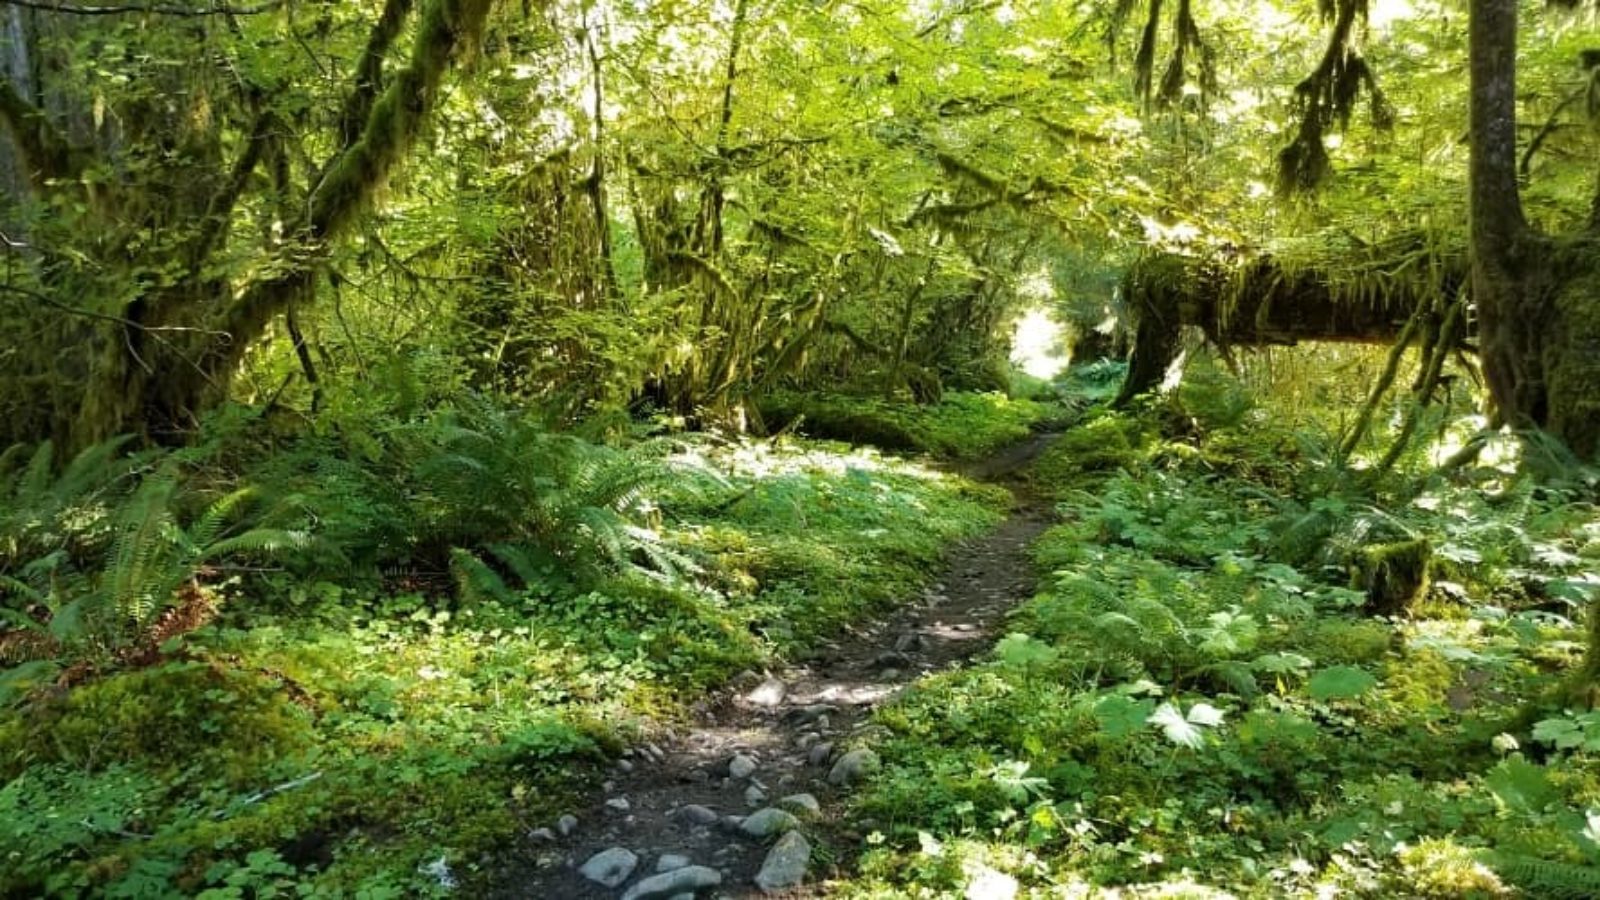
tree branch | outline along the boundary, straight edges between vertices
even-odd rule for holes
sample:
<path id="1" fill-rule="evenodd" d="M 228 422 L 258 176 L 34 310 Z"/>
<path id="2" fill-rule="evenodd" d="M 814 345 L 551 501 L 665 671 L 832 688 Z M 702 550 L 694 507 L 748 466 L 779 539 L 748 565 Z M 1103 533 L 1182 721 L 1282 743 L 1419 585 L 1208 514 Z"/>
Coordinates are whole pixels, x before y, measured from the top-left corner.
<path id="1" fill-rule="evenodd" d="M 1544 124 L 1530 141 L 1521 159 L 1518 170 L 1520 177 L 1525 183 L 1530 175 L 1532 160 L 1548 137 L 1557 129 L 1560 117 L 1573 103 L 1589 94 L 1589 86 L 1585 83 L 1572 92 L 1558 104 Z"/>
<path id="2" fill-rule="evenodd" d="M 340 117 L 341 133 L 347 146 L 354 143 L 360 136 L 381 87 L 383 63 L 413 7 L 413 0 L 387 0 L 377 23 L 373 27 L 357 67 L 354 88 L 345 103 Z"/>

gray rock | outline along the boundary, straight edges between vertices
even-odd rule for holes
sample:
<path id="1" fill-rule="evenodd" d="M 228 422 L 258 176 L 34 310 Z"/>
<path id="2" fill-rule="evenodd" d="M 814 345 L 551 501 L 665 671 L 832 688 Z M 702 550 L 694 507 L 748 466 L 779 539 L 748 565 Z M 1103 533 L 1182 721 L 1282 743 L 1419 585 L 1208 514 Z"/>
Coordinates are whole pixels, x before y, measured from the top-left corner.
<path id="1" fill-rule="evenodd" d="M 683 894 L 694 895 L 697 891 L 721 885 L 723 875 L 718 871 L 705 866 L 692 865 L 646 878 L 636 883 L 622 896 L 622 900 L 659 900 Z"/>
<path id="2" fill-rule="evenodd" d="M 753 784 L 748 786 L 744 793 L 744 797 L 746 804 L 751 808 L 757 808 L 767 800 L 767 793 L 759 786 Z"/>
<path id="3" fill-rule="evenodd" d="M 879 758 L 872 750 L 858 749 L 847 753 L 834 764 L 828 776 L 829 783 L 838 786 L 846 786 L 860 781 L 877 770 L 880 764 Z"/>
<path id="4" fill-rule="evenodd" d="M 786 832 L 798 827 L 800 822 L 793 814 L 781 809 L 770 807 L 758 811 L 745 818 L 739 827 L 740 831 L 753 838 L 762 839 Z"/>
<path id="5" fill-rule="evenodd" d="M 787 687 L 780 679 L 769 677 L 745 697 L 746 701 L 754 705 L 766 707 L 775 707 L 782 703 L 787 694 Z"/>
<path id="6" fill-rule="evenodd" d="M 532 840 L 543 843 L 551 843 L 557 840 L 556 834 L 549 828 L 543 827 L 530 831 L 528 837 Z"/>
<path id="7" fill-rule="evenodd" d="M 816 703 L 790 710 L 784 714 L 784 720 L 800 724 L 814 721 L 819 718 L 837 711 L 837 707 L 831 704 L 823 703 Z"/>
<path id="8" fill-rule="evenodd" d="M 556 827 L 557 832 L 562 836 L 569 836 L 575 831 L 579 824 L 579 821 L 576 816 L 569 814 L 560 817 L 557 822 Z"/>
<path id="9" fill-rule="evenodd" d="M 750 777 L 757 769 L 757 763 L 753 758 L 743 753 L 734 754 L 728 765 L 729 777 L 736 779 L 742 779 Z"/>
<path id="10" fill-rule="evenodd" d="M 809 731 L 800 734 L 795 743 L 797 749 L 808 750 L 823 739 L 819 732 Z"/>
<path id="11" fill-rule="evenodd" d="M 894 647 L 895 650 L 902 653 L 919 651 L 925 648 L 926 640 L 921 634 L 913 632 L 900 635 L 896 640 Z"/>
<path id="12" fill-rule="evenodd" d="M 755 879 L 755 883 L 766 893 L 773 893 L 797 886 L 804 880 L 810 862 L 811 846 L 805 837 L 798 832 L 792 831 L 782 836 L 768 853 Z"/>
<path id="13" fill-rule="evenodd" d="M 621 812 L 627 812 L 631 807 L 629 800 L 624 797 L 618 797 L 609 799 L 605 801 L 605 806 L 614 811 Z"/>
<path id="14" fill-rule="evenodd" d="M 778 800 L 776 805 L 797 815 L 818 815 L 821 811 L 820 804 L 816 797 L 809 793 L 798 793 L 786 796 Z"/>
<path id="15" fill-rule="evenodd" d="M 673 813 L 674 818 L 696 825 L 709 825 L 718 821 L 720 817 L 716 812 L 705 806 L 696 804 L 691 804 L 681 807 Z"/>
<path id="16" fill-rule="evenodd" d="M 609 888 L 618 887 L 630 877 L 638 864 L 638 856 L 627 848 L 613 847 L 593 855 L 579 868 L 580 873 L 590 880 Z"/>
<path id="17" fill-rule="evenodd" d="M 897 668 L 886 668 L 881 671 L 880 676 L 885 680 L 891 681 L 898 680 L 902 675 L 902 671 Z"/>
<path id="18" fill-rule="evenodd" d="M 834 749 L 833 743 L 829 742 L 823 742 L 813 746 L 808 753 L 808 761 L 811 765 L 820 767 L 826 764 L 831 757 Z"/>
<path id="19" fill-rule="evenodd" d="M 688 804 L 688 806 L 680 806 L 672 816 L 681 822 L 687 822 L 693 825 L 710 825 L 718 820 L 717 812 L 709 807 L 699 806 L 699 804 Z"/>
<path id="20" fill-rule="evenodd" d="M 664 873 L 687 867 L 692 864 L 692 860 L 684 854 L 668 853 L 659 857 L 654 869 L 658 873 Z"/>
<path id="21" fill-rule="evenodd" d="M 618 759 L 615 765 L 618 771 L 625 774 L 633 772 L 635 768 L 634 763 L 627 759 Z"/>

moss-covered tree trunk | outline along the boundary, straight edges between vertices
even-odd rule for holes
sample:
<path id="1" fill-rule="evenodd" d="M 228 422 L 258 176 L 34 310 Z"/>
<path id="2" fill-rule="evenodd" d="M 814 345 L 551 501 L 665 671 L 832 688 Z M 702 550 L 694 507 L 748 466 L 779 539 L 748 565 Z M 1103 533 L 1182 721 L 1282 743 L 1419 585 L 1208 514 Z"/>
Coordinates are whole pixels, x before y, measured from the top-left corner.
<path id="1" fill-rule="evenodd" d="M 200 160 L 198 167 L 177 163 L 141 180 L 110 184 L 89 194 L 82 226 L 96 231 L 81 243 L 112 248 L 97 257 L 99 276 L 90 282 L 41 267 L 38 292 L 8 290 L 56 310 L 56 326 L 41 332 L 61 345 L 32 349 L 33 371 L 7 372 L 6 382 L 26 392 L 39 383 L 72 382 L 82 404 L 47 403 L 25 431 L 0 425 L 5 442 L 54 438 L 78 448 L 124 432 L 172 442 L 190 433 L 203 411 L 222 399 L 246 352 L 297 299 L 308 298 L 333 242 L 348 230 L 410 150 L 434 112 L 444 74 L 462 51 L 480 41 L 493 0 L 433 0 L 423 5 L 407 63 L 380 85 L 381 61 L 402 30 L 412 0 L 390 0 L 374 29 L 347 103 L 342 143 L 310 181 L 315 186 L 297 204 L 301 219 L 285 223 L 283 252 L 266 274 L 239 285 L 222 276 L 232 215 L 252 185 L 255 170 L 283 152 L 283 126 L 265 109 L 231 165 L 223 165 L 218 131 L 182 133 L 159 123 L 147 138 L 158 148 L 176 141 L 185 152 L 170 154 L 175 160 Z M 46 203 L 59 202 L 61 193 L 86 193 L 78 174 L 92 164 L 115 170 L 114 162 L 88 158 L 97 152 L 69 146 L 46 110 L 34 105 L 8 81 L 0 80 L 0 122 L 25 166 L 33 192 Z M 129 262 L 118 239 L 130 210 L 141 210 L 153 229 L 183 235 Z M 120 300 L 110 313 L 91 311 L 84 294 L 102 291 Z M 183 272 L 170 284 L 156 285 L 140 271 Z"/>
<path id="2" fill-rule="evenodd" d="M 1478 311 L 1484 370 L 1500 420 L 1515 427 L 1541 427 L 1567 443 L 1582 458 L 1593 459 L 1600 448 L 1600 285 L 1600 256 L 1593 231 L 1557 242 L 1530 228 L 1523 213 L 1516 176 L 1516 42 L 1518 3 L 1514 0 L 1472 0 L 1470 11 L 1471 137 L 1470 177 L 1472 288 Z M 1572 692 L 1587 703 L 1600 698 L 1600 599 L 1590 603 L 1587 653 Z"/>
<path id="3" fill-rule="evenodd" d="M 1470 244 L 1472 294 L 1477 309 L 1483 368 L 1499 422 L 1519 428 L 1542 428 L 1565 442 L 1579 457 L 1592 460 L 1600 449 L 1600 286 L 1600 256 L 1592 233 L 1554 241 L 1529 226 L 1522 210 L 1516 172 L 1516 53 L 1518 4 L 1513 0 L 1472 0 L 1469 42 L 1471 87 Z"/>

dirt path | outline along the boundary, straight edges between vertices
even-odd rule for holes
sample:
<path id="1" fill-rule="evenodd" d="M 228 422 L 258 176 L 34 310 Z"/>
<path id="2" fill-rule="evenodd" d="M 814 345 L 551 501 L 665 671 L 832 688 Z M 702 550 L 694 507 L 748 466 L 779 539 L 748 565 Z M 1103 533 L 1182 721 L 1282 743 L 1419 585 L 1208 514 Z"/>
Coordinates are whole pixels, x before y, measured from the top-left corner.
<path id="1" fill-rule="evenodd" d="M 1012 513 L 996 530 L 951 549 L 943 576 L 890 617 L 824 645 L 814 658 L 701 704 L 690 727 L 671 742 L 635 749 L 620 764 L 590 808 L 575 810 L 577 825 L 561 835 L 559 826 L 534 838 L 531 852 L 542 864 L 507 887 L 507 896 L 561 900 L 631 900 L 821 896 L 817 884 L 831 873 L 819 859 L 853 847 L 830 845 L 829 836 L 851 835 L 850 823 L 838 820 L 849 785 L 838 785 L 841 754 L 866 726 L 872 710 L 918 677 L 955 666 L 992 643 L 1007 611 L 1032 593 L 1034 578 L 1028 548 L 1049 522 L 1047 505 L 1032 498 L 1015 474 L 1045 448 L 1055 435 L 1041 435 L 966 470 L 972 476 L 1008 484 L 1018 500 Z M 774 838 L 746 835 L 740 818 L 770 808 L 797 808 L 805 799 L 783 800 L 807 793 L 821 806 L 802 829 L 813 847 L 805 886 L 765 895 L 755 882 Z M 717 875 L 721 884 L 687 892 L 659 893 L 636 887 L 644 878 L 685 863 L 705 869 L 680 869 L 682 886 Z M 628 873 L 612 888 L 590 879 L 579 868 L 604 869 L 612 861 L 611 874 Z"/>

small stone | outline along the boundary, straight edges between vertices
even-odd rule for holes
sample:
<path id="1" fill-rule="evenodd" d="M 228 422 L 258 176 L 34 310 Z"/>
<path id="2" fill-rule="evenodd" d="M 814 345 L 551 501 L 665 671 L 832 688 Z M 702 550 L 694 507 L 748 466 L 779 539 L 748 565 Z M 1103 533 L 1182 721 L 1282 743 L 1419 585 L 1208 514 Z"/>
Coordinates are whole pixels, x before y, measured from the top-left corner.
<path id="1" fill-rule="evenodd" d="M 616 767 L 618 771 L 625 774 L 633 772 L 635 768 L 634 764 L 628 759 L 619 759 L 616 763 Z"/>
<path id="2" fill-rule="evenodd" d="M 550 828 L 544 827 L 531 830 L 527 836 L 532 840 L 542 843 L 551 843 L 557 840 L 557 836 Z"/>
<path id="3" fill-rule="evenodd" d="M 921 634 L 912 632 L 900 635 L 896 640 L 894 647 L 896 651 L 903 653 L 919 651 L 925 648 L 926 640 Z"/>
<path id="4" fill-rule="evenodd" d="M 709 825 L 718 821 L 720 817 L 716 812 L 705 806 L 696 804 L 690 804 L 679 808 L 673 815 L 676 819 L 698 825 Z"/>
<path id="5" fill-rule="evenodd" d="M 690 783 L 705 783 L 711 781 L 711 774 L 704 769 L 698 768 L 689 771 L 681 778 Z"/>
<path id="6" fill-rule="evenodd" d="M 616 788 L 616 782 L 613 780 L 607 780 L 602 783 L 602 791 L 605 793 L 612 793 Z"/>
<path id="7" fill-rule="evenodd" d="M 823 738 L 818 732 L 813 731 L 809 731 L 801 734 L 796 741 L 796 746 L 802 750 L 808 750 Z"/>
<path id="8" fill-rule="evenodd" d="M 837 707 L 831 704 L 823 703 L 816 703 L 792 709 L 784 714 L 784 720 L 799 724 L 815 721 L 818 718 L 837 711 Z"/>
<path id="9" fill-rule="evenodd" d="M 874 660 L 874 666 L 881 669 L 901 667 L 909 661 L 905 655 L 897 651 L 890 651 L 878 655 Z"/>
<path id="10" fill-rule="evenodd" d="M 683 894 L 694 895 L 697 891 L 721 885 L 723 875 L 718 871 L 705 866 L 693 865 L 651 876 L 636 883 L 623 895 L 622 900 L 659 900 Z"/>
<path id="11" fill-rule="evenodd" d="M 783 797 L 777 801 L 776 805 L 798 815 L 818 815 L 821 811 L 820 803 L 815 796 L 809 793 L 798 793 Z"/>
<path id="12" fill-rule="evenodd" d="M 605 806 L 614 811 L 621 812 L 626 812 L 630 810 L 631 805 L 628 799 L 624 797 L 618 797 L 609 799 L 605 801 Z"/>
<path id="13" fill-rule="evenodd" d="M 858 749 L 847 753 L 835 763 L 828 776 L 829 783 L 838 786 L 849 785 L 860 781 L 876 770 L 880 764 L 879 758 L 872 750 Z"/>
<path id="14" fill-rule="evenodd" d="M 787 694 L 787 687 L 780 679 L 769 677 L 748 694 L 745 699 L 751 704 L 766 707 L 775 707 L 782 703 Z"/>
<path id="15" fill-rule="evenodd" d="M 618 887 L 630 877 L 638 863 L 638 856 L 624 847 L 612 847 L 594 855 L 579 868 L 580 873 L 590 880 L 609 888 Z"/>
<path id="16" fill-rule="evenodd" d="M 745 818 L 739 827 L 740 831 L 753 838 L 762 839 L 792 830 L 799 826 L 800 822 L 794 815 L 781 809 L 770 807 L 758 811 Z"/>
<path id="17" fill-rule="evenodd" d="M 659 856 L 654 870 L 658 873 L 662 873 L 684 868 L 692 864 L 690 858 L 681 854 L 670 853 Z"/>
<path id="18" fill-rule="evenodd" d="M 738 831 L 747 817 L 734 815 L 729 814 L 720 818 L 720 824 L 722 828 L 728 831 Z"/>
<path id="19" fill-rule="evenodd" d="M 757 764 L 754 759 L 745 754 L 741 753 L 733 756 L 728 765 L 729 778 L 742 779 L 750 777 L 757 770 Z"/>
<path id="20" fill-rule="evenodd" d="M 1011 876 L 984 866 L 968 884 L 964 894 L 965 900 L 1015 900 L 1020 890 L 1020 886 L 1016 879 Z"/>
<path id="21" fill-rule="evenodd" d="M 576 816 L 569 814 L 560 817 L 557 822 L 556 827 L 557 832 L 562 836 L 569 836 L 575 831 L 579 824 L 579 821 Z"/>
<path id="22" fill-rule="evenodd" d="M 755 879 L 755 883 L 766 893 L 774 893 L 797 886 L 804 880 L 810 860 L 811 846 L 804 836 L 794 830 L 782 836 L 768 853 Z"/>
<path id="23" fill-rule="evenodd" d="M 812 747 L 808 754 L 808 761 L 811 765 L 820 767 L 826 764 L 831 756 L 834 748 L 833 742 L 823 742 Z"/>
<path id="24" fill-rule="evenodd" d="M 756 808 L 766 801 L 767 797 L 766 792 L 756 785 L 752 784 L 746 788 L 744 795 L 745 803 L 751 808 Z"/>
<path id="25" fill-rule="evenodd" d="M 897 668 L 887 668 L 880 671 L 880 677 L 886 680 L 891 681 L 899 679 L 902 674 L 901 670 Z"/>

